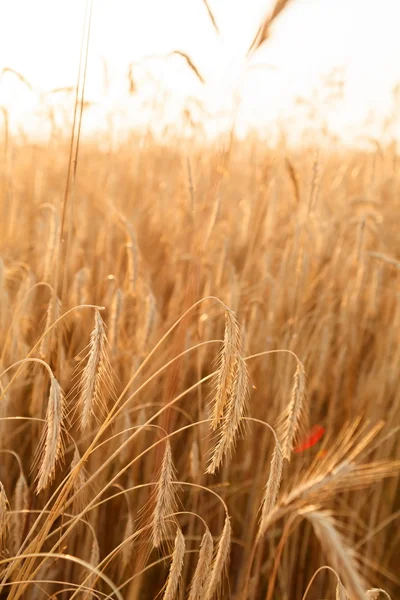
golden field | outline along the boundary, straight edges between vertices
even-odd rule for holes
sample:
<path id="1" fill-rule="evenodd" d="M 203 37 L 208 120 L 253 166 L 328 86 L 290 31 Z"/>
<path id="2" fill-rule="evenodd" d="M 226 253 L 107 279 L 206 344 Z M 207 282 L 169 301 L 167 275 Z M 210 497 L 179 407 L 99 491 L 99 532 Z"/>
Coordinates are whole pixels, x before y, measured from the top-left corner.
<path id="1" fill-rule="evenodd" d="M 373 151 L 270 148 L 254 137 L 197 147 L 192 141 L 173 139 L 163 145 L 147 134 L 108 151 L 82 141 L 77 158 L 57 136 L 44 146 L 8 139 L 0 161 L 0 419 L 0 600 L 56 598 L 171 599 L 303 600 L 396 598 L 399 590 L 399 494 L 400 234 L 398 226 L 400 199 L 399 160 L 393 146 L 378 146 Z M 297 452 L 317 426 L 325 433 L 317 443 Z"/>

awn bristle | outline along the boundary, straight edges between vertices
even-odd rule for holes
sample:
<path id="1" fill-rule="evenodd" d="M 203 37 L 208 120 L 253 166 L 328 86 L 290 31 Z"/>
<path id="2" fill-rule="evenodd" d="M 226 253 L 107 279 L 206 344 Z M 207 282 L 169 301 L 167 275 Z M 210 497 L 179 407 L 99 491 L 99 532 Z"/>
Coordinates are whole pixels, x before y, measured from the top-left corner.
<path id="1" fill-rule="evenodd" d="M 232 390 L 223 416 L 223 420 L 219 427 L 218 434 L 219 438 L 212 452 L 208 467 L 205 473 L 214 474 L 221 464 L 224 457 L 232 452 L 235 446 L 243 425 L 243 418 L 246 413 L 249 393 L 249 381 L 247 367 L 246 363 L 240 355 L 237 356 L 235 373 L 233 375 Z"/>
<path id="2" fill-rule="evenodd" d="M 63 459 L 64 448 L 63 431 L 63 425 L 66 410 L 64 393 L 54 375 L 51 380 L 48 404 L 46 413 L 45 424 L 41 446 L 39 451 L 40 463 L 37 479 L 38 481 L 36 491 L 37 494 L 48 486 L 54 478 L 56 464 Z"/>
<path id="3" fill-rule="evenodd" d="M 156 502 L 152 520 L 152 536 L 153 546 L 157 548 L 166 536 L 166 527 L 165 518 L 177 510 L 176 492 L 174 484 L 175 476 L 171 448 L 169 440 L 167 440 L 166 447 L 162 463 L 160 477 L 157 485 Z"/>
<path id="4" fill-rule="evenodd" d="M 221 350 L 217 358 L 217 371 L 213 381 L 213 387 L 215 387 L 215 397 L 213 401 L 212 418 L 212 427 L 214 431 L 217 429 L 224 412 L 225 407 L 235 389 L 238 357 L 240 350 L 240 329 L 234 313 L 230 310 L 226 310 L 225 315 L 225 325 L 223 345 Z"/>
<path id="5" fill-rule="evenodd" d="M 208 527 L 204 534 L 201 542 L 198 560 L 191 584 L 188 600 L 203 600 L 208 585 L 213 557 L 213 539 Z"/>
<path id="6" fill-rule="evenodd" d="M 281 447 L 277 438 L 276 440 L 275 447 L 271 461 L 269 477 L 267 483 L 262 503 L 262 509 L 258 537 L 262 537 L 264 535 L 267 525 L 268 516 L 276 504 L 282 478 L 283 464 L 283 456 Z"/>
<path id="7" fill-rule="evenodd" d="M 178 526 L 175 539 L 173 555 L 167 582 L 163 598 L 163 600 L 174 600 L 176 599 L 183 567 L 185 551 L 185 539 L 179 527 Z"/>
<path id="8" fill-rule="evenodd" d="M 290 462 L 291 458 L 291 454 L 295 445 L 299 431 L 304 426 L 305 412 L 306 376 L 302 363 L 298 361 L 294 377 L 294 381 L 289 404 L 283 415 L 280 419 L 279 436 L 281 441 L 283 457 Z"/>
<path id="9" fill-rule="evenodd" d="M 326 511 L 310 510 L 302 513 L 311 523 L 315 533 L 325 553 L 330 559 L 333 567 L 342 580 L 351 600 L 365 600 L 365 587 L 361 578 L 358 572 L 357 566 L 350 550 L 336 528 L 330 513 Z"/>
<path id="10" fill-rule="evenodd" d="M 90 337 L 89 350 L 89 357 L 86 365 L 83 371 L 80 386 L 80 395 L 78 403 L 81 409 L 81 414 L 80 425 L 83 430 L 87 429 L 90 423 L 92 416 L 96 416 L 96 408 L 103 410 L 104 401 L 103 392 L 103 386 L 112 389 L 109 361 L 106 350 L 106 338 L 104 324 L 102 319 L 98 310 L 95 310 L 95 325 Z"/>
<path id="11" fill-rule="evenodd" d="M 216 548 L 216 551 L 208 584 L 207 590 L 204 596 L 204 600 L 211 600 L 215 594 L 219 592 L 223 580 L 224 572 L 228 567 L 230 555 L 231 539 L 231 530 L 230 517 L 226 515 L 224 527 Z"/>

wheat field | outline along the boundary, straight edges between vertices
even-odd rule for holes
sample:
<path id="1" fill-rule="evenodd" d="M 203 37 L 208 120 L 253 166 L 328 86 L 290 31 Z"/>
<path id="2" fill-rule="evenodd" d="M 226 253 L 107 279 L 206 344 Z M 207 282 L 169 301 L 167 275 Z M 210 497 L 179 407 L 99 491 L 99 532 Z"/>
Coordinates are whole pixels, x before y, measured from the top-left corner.
<path id="1" fill-rule="evenodd" d="M 399 163 L 394 146 L 378 146 L 373 151 L 273 148 L 252 136 L 241 142 L 233 137 L 202 147 L 187 139 L 154 140 L 150 133 L 140 139 L 136 136 L 114 150 L 82 141 L 66 187 L 70 146 L 58 136 L 45 145 L 9 138 L 1 160 L 0 183 L 0 599 L 179 599 L 296 600 L 396 598 L 399 590 L 398 561 L 399 472 L 400 236 L 397 224 L 400 195 Z"/>

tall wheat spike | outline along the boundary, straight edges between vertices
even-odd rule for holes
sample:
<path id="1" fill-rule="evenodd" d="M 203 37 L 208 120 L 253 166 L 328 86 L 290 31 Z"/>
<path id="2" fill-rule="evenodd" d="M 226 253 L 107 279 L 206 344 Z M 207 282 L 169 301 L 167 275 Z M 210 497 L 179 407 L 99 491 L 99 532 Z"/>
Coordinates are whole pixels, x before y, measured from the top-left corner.
<path id="1" fill-rule="evenodd" d="M 282 447 L 283 457 L 290 463 L 291 455 L 297 439 L 298 433 L 304 425 L 305 416 L 306 376 L 302 363 L 298 361 L 294 377 L 294 381 L 290 401 L 286 410 L 280 419 L 279 428 L 279 435 Z"/>
<path id="2" fill-rule="evenodd" d="M 90 337 L 88 357 L 87 363 L 83 371 L 79 387 L 79 395 L 78 404 L 81 412 L 80 425 L 82 430 L 86 430 L 89 426 L 93 416 L 98 417 L 95 410 L 105 412 L 104 403 L 104 388 L 110 391 L 113 389 L 113 385 L 111 375 L 111 369 L 107 354 L 106 343 L 107 343 L 104 324 L 99 312 L 96 308 L 95 313 L 95 325 Z"/>
<path id="3" fill-rule="evenodd" d="M 166 587 L 164 593 L 163 600 L 176 600 L 184 561 L 185 549 L 185 539 L 179 527 L 178 526 L 176 534 L 172 559 Z"/>
<path id="4" fill-rule="evenodd" d="M 213 474 L 217 471 L 226 455 L 230 455 L 235 447 L 237 440 L 240 435 L 243 425 L 243 418 L 246 412 L 247 408 L 249 393 L 249 381 L 246 363 L 240 355 L 237 356 L 235 373 L 233 375 L 232 388 L 218 432 L 218 440 L 212 451 L 208 467 L 207 466 L 206 473 Z"/>
<path id="5" fill-rule="evenodd" d="M 232 311 L 226 309 L 225 316 L 225 325 L 223 345 L 221 350 L 217 358 L 217 371 L 212 383 L 215 390 L 212 409 L 212 427 L 214 431 L 217 429 L 224 412 L 227 403 L 234 390 L 236 381 L 238 356 L 240 351 L 240 329 L 236 317 Z"/>
<path id="6" fill-rule="evenodd" d="M 21 471 L 15 487 L 13 501 L 13 509 L 18 512 L 11 516 L 12 535 L 14 552 L 17 552 L 23 540 L 23 533 L 27 516 L 28 515 L 18 511 L 25 511 L 29 508 L 29 490 L 27 482 L 23 472 Z"/>
<path id="7" fill-rule="evenodd" d="M 207 589 L 203 600 L 210 600 L 219 592 L 225 571 L 228 567 L 230 555 L 231 541 L 231 537 L 232 533 L 231 528 L 230 517 L 226 516 L 223 530 L 217 545 L 210 576 Z"/>
<path id="8" fill-rule="evenodd" d="M 191 584 L 188 600 L 202 600 L 205 594 L 209 581 L 213 556 L 213 539 L 208 527 L 204 534 L 201 542 L 198 560 Z"/>
<path id="9" fill-rule="evenodd" d="M 271 461 L 269 476 L 265 490 L 262 503 L 261 516 L 258 535 L 260 538 L 264 535 L 267 525 L 268 516 L 276 503 L 282 478 L 283 464 L 283 453 L 278 439 L 276 439 L 275 447 Z"/>
<path id="10" fill-rule="evenodd" d="M 166 528 L 165 517 L 171 514 L 177 510 L 176 492 L 174 484 L 175 476 L 171 448 L 169 440 L 167 440 L 166 447 L 161 468 L 160 476 L 157 487 L 155 508 L 153 513 L 152 524 L 152 536 L 153 546 L 157 548 L 160 544 L 166 535 Z"/>
<path id="11" fill-rule="evenodd" d="M 352 600 L 365 600 L 365 586 L 358 572 L 357 566 L 350 550 L 336 528 L 331 515 L 328 511 L 308 510 L 302 513 L 311 523 L 315 533 L 324 551 L 329 558 L 333 567 L 343 581 L 344 585 Z"/>
<path id="12" fill-rule="evenodd" d="M 38 455 L 40 463 L 38 472 L 36 492 L 37 494 L 48 486 L 53 480 L 55 473 L 56 464 L 63 459 L 64 449 L 63 429 L 66 411 L 64 394 L 57 380 L 52 376 L 51 382 L 42 441 L 39 447 L 39 453 Z"/>

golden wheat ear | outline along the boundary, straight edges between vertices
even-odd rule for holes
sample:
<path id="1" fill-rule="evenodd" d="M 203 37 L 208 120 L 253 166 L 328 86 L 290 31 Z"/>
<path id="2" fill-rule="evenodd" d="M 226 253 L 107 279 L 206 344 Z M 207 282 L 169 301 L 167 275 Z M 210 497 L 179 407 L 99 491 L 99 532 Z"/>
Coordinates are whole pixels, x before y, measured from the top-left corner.
<path id="1" fill-rule="evenodd" d="M 283 464 L 283 453 L 278 439 L 276 439 L 275 448 L 272 456 L 269 475 L 262 502 L 261 515 L 258 537 L 262 537 L 266 530 L 269 515 L 276 504 L 282 478 Z"/>
<path id="2" fill-rule="evenodd" d="M 225 326 L 223 344 L 216 360 L 216 372 L 212 382 L 214 393 L 212 408 L 212 430 L 216 430 L 223 416 L 224 411 L 229 399 L 233 392 L 235 384 L 235 378 L 237 374 L 237 363 L 241 348 L 240 329 L 235 314 L 229 310 L 225 310 Z"/>
<path id="3" fill-rule="evenodd" d="M 167 582 L 163 598 L 163 600 L 176 600 L 184 562 L 185 548 L 185 539 L 179 527 L 178 526 L 176 534 L 172 559 Z"/>
<path id="4" fill-rule="evenodd" d="M 306 416 L 306 376 L 303 364 L 298 360 L 289 403 L 286 409 L 278 420 L 278 435 L 282 448 L 283 458 L 290 462 L 292 452 L 294 448 L 301 430 L 305 428 Z"/>
<path id="5" fill-rule="evenodd" d="M 107 352 L 107 340 L 105 332 L 105 325 L 97 308 L 95 311 L 95 321 L 94 328 L 91 333 L 86 366 L 84 367 L 80 381 L 78 385 L 79 395 L 77 404 L 80 410 L 80 426 L 82 430 L 88 429 L 91 423 L 93 417 L 99 422 L 99 413 L 106 415 L 105 398 L 105 391 L 112 394 L 114 390 L 114 386 L 112 378 L 112 371 Z"/>
<path id="6" fill-rule="evenodd" d="M 243 418 L 247 410 L 249 394 L 249 380 L 246 361 L 238 354 L 229 399 L 225 408 L 222 423 L 219 425 L 217 442 L 212 450 L 206 473 L 210 474 L 214 474 L 221 465 L 224 458 L 231 455 L 243 430 L 244 424 Z"/>
<path id="7" fill-rule="evenodd" d="M 220 590 L 225 572 L 228 568 L 230 556 L 231 542 L 232 532 L 231 528 L 230 517 L 227 515 L 222 533 L 217 545 L 212 565 L 212 569 L 210 575 L 206 592 L 204 596 L 204 600 L 211 600 Z"/>
<path id="8" fill-rule="evenodd" d="M 38 452 L 37 458 L 39 462 L 39 469 L 37 477 L 37 483 L 36 492 L 37 494 L 48 486 L 54 480 L 56 466 L 58 462 L 62 462 L 64 455 L 64 425 L 66 413 L 65 400 L 64 394 L 56 378 L 52 375 L 45 421 L 45 426 Z"/>
<path id="9" fill-rule="evenodd" d="M 347 545 L 345 541 L 338 531 L 334 520 L 330 512 L 317 510 L 313 506 L 301 511 L 302 515 L 309 520 L 319 541 L 324 552 L 330 560 L 332 566 L 342 580 L 346 590 L 352 600 L 365 600 L 365 585 L 359 573 L 358 566 L 354 558 L 352 551 Z"/>
<path id="10" fill-rule="evenodd" d="M 177 511 L 176 486 L 174 485 L 175 477 L 175 472 L 173 464 L 171 448 L 169 440 L 166 441 L 166 447 L 161 468 L 160 477 L 157 485 L 156 498 L 156 503 L 153 514 L 152 523 L 152 538 L 153 546 L 158 548 L 163 540 L 166 536 L 166 517 Z"/>
<path id="11" fill-rule="evenodd" d="M 200 547 L 199 555 L 196 567 L 190 587 L 190 591 L 188 600 L 201 600 L 205 597 L 205 593 L 207 589 L 209 582 L 213 557 L 213 539 L 208 527 L 203 536 Z"/>

